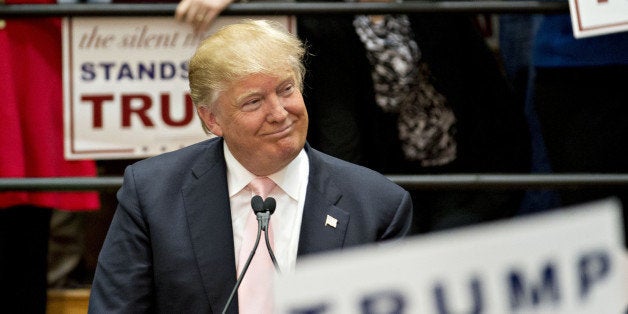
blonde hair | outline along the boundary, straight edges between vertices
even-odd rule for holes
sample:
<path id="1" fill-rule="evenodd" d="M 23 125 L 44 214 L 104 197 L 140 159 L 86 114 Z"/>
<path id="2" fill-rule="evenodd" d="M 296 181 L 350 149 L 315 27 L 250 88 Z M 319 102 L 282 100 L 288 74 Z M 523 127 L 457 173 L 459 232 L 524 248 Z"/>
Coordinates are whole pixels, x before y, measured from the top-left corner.
<path id="1" fill-rule="evenodd" d="M 203 106 L 211 108 L 221 92 L 227 89 L 230 84 L 249 75 L 261 73 L 273 75 L 284 71 L 288 68 L 292 71 L 295 77 L 297 87 L 302 90 L 303 79 L 305 72 L 303 61 L 305 50 L 303 43 L 294 35 L 286 31 L 279 23 L 263 20 L 245 20 L 241 23 L 224 26 L 202 42 L 191 59 L 189 65 L 189 83 L 192 100 L 196 107 Z"/>

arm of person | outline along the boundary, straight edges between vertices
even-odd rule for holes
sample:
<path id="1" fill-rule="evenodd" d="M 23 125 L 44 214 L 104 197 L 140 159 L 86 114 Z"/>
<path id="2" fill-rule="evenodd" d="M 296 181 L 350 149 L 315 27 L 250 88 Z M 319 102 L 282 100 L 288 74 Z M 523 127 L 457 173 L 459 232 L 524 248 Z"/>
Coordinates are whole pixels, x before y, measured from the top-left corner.
<path id="1" fill-rule="evenodd" d="M 405 190 L 400 203 L 391 219 L 388 227 L 382 235 L 380 240 L 387 240 L 396 239 L 404 237 L 409 234 L 411 230 L 413 206 L 410 194 Z"/>
<path id="2" fill-rule="evenodd" d="M 178 21 L 185 22 L 191 24 L 195 33 L 200 34 L 206 32 L 217 16 L 229 5 L 234 1 L 232 0 L 182 0 L 178 5 L 175 12 L 175 19 Z"/>
<path id="3" fill-rule="evenodd" d="M 149 313 L 154 310 L 153 305 L 154 296 L 153 287 L 152 252 L 150 239 L 148 235 L 148 227 L 141 210 L 133 174 L 133 168 L 129 167 L 125 172 L 123 184 L 117 195 L 119 203 L 100 253 L 91 292 L 89 304 L 89 313 Z"/>

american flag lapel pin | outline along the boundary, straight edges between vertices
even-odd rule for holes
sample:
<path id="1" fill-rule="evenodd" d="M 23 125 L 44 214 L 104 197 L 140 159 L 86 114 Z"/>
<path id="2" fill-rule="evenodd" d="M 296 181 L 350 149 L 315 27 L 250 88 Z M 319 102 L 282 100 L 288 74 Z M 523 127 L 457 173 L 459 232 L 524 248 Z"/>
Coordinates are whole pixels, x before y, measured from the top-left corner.
<path id="1" fill-rule="evenodd" d="M 335 218 L 329 215 L 326 216 L 325 226 L 330 226 L 336 229 L 338 220 Z"/>

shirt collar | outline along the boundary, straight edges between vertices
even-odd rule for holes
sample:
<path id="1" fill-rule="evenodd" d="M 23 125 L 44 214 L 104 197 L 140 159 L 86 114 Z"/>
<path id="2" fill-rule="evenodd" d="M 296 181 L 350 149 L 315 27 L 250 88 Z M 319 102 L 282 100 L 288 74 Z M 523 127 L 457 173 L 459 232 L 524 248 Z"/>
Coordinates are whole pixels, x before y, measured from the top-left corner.
<path id="1" fill-rule="evenodd" d="M 300 184 L 302 178 L 307 179 L 309 166 L 307 154 L 303 148 L 298 155 L 288 165 L 277 172 L 267 176 L 271 179 L 290 197 L 298 201 Z M 245 168 L 233 155 L 223 140 L 224 156 L 226 162 L 227 172 L 227 178 L 229 197 L 233 196 L 239 192 L 251 182 L 256 176 Z"/>

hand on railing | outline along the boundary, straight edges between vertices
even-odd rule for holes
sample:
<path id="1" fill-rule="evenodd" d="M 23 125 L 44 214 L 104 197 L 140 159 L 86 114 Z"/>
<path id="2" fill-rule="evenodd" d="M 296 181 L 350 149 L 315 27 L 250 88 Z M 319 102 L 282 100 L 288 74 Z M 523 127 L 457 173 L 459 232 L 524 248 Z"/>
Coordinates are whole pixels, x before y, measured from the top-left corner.
<path id="1" fill-rule="evenodd" d="M 175 14 L 176 20 L 192 24 L 194 32 L 198 34 L 206 32 L 209 28 L 211 24 L 215 19 L 227 6 L 233 2 L 233 0 L 181 0 L 176 9 Z"/>

